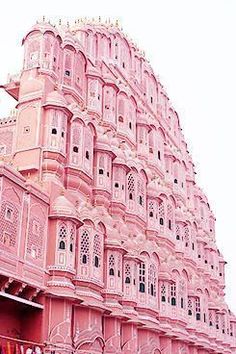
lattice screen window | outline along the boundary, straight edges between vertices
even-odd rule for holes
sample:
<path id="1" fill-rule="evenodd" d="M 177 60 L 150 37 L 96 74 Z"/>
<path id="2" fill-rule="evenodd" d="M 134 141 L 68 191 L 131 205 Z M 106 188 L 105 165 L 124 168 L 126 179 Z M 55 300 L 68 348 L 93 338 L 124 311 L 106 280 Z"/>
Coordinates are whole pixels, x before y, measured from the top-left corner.
<path id="1" fill-rule="evenodd" d="M 70 244 L 69 248 L 71 253 L 73 253 L 74 249 L 74 245 L 75 231 L 73 227 L 70 229 Z"/>
<path id="2" fill-rule="evenodd" d="M 142 262 L 139 266 L 139 291 L 143 293 L 145 292 L 145 263 Z"/>
<path id="3" fill-rule="evenodd" d="M 172 230 L 173 226 L 173 209 L 171 205 L 169 203 L 167 206 L 167 212 L 168 226 L 169 230 Z"/>
<path id="4" fill-rule="evenodd" d="M 181 240 L 181 230 L 179 225 L 176 225 L 176 240 Z"/>
<path id="5" fill-rule="evenodd" d="M 209 313 L 209 326 L 214 326 L 214 315 L 212 310 L 210 310 Z"/>
<path id="6" fill-rule="evenodd" d="M 155 298 L 156 294 L 156 268 L 154 264 L 152 264 L 149 266 L 148 275 L 148 291 L 149 295 L 154 296 Z"/>
<path id="7" fill-rule="evenodd" d="M 28 236 L 27 247 L 27 253 L 32 257 L 36 259 L 41 258 L 42 258 L 43 250 L 43 226 L 42 221 L 35 217 L 35 216 L 30 219 L 29 224 Z"/>
<path id="8" fill-rule="evenodd" d="M 144 206 L 144 185 L 143 180 L 139 179 L 138 182 L 138 200 L 139 206 L 140 204 L 143 208 Z"/>
<path id="9" fill-rule="evenodd" d="M 94 252 L 94 266 L 97 268 L 99 268 L 101 265 L 102 247 L 102 242 L 101 237 L 97 234 L 95 234 L 94 237 L 94 246 L 93 244 Z"/>
<path id="10" fill-rule="evenodd" d="M 219 314 L 216 314 L 215 318 L 216 324 L 216 329 L 219 329 L 219 325 L 220 323 L 219 318 Z"/>
<path id="11" fill-rule="evenodd" d="M 175 306 L 176 304 L 176 283 L 171 283 L 170 288 L 171 304 L 171 305 Z"/>
<path id="12" fill-rule="evenodd" d="M 89 237 L 89 232 L 86 230 L 84 230 L 81 236 L 80 241 L 80 260 L 81 264 L 88 264 L 89 262 L 90 257 L 89 256 L 89 250 L 90 246 Z"/>
<path id="13" fill-rule="evenodd" d="M 67 233 L 67 229 L 65 225 L 61 225 L 59 229 L 58 238 L 58 246 L 59 250 L 65 250 L 66 248 L 66 243 Z"/>
<path id="14" fill-rule="evenodd" d="M 193 302 L 191 298 L 188 298 L 188 315 L 190 315 L 190 317 L 193 313 Z"/>
<path id="15" fill-rule="evenodd" d="M 130 200 L 134 200 L 135 188 L 135 180 L 133 175 L 131 174 L 129 174 L 128 179 L 128 196 Z"/>
<path id="16" fill-rule="evenodd" d="M 110 255 L 109 258 L 109 275 L 114 276 L 115 274 L 115 268 L 114 270 L 115 266 L 115 260 L 114 255 Z"/>
<path id="17" fill-rule="evenodd" d="M 154 216 L 154 202 L 153 201 L 149 201 L 148 207 L 149 211 L 149 217 L 153 218 Z"/>
<path id="18" fill-rule="evenodd" d="M 131 282 L 131 268 L 129 263 L 125 263 L 125 282 L 126 284 L 130 284 Z"/>
<path id="19" fill-rule="evenodd" d="M 200 320 L 201 318 L 201 314 L 200 316 L 201 311 L 200 304 L 200 299 L 201 298 L 197 297 L 195 299 L 195 306 L 196 320 Z"/>
<path id="20" fill-rule="evenodd" d="M 160 225 L 164 226 L 162 225 L 164 225 L 165 217 L 165 210 L 164 203 L 165 202 L 161 201 L 160 200 L 158 209 L 159 215 L 159 221 Z"/>
<path id="21" fill-rule="evenodd" d="M 186 226 L 184 228 L 184 235 L 185 247 L 189 247 L 190 239 L 190 235 L 189 228 L 190 227 Z"/>
<path id="22" fill-rule="evenodd" d="M 0 243 L 1 243 L 8 247 L 15 247 L 16 245 L 16 237 L 18 229 L 19 212 L 17 208 L 11 203 L 10 202 L 2 201 L 1 205 L 0 220 L 1 225 L 0 232 Z"/>
<path id="23" fill-rule="evenodd" d="M 166 294 L 167 296 L 166 291 L 166 286 L 163 282 L 161 285 L 161 300 L 162 302 L 166 302 Z"/>

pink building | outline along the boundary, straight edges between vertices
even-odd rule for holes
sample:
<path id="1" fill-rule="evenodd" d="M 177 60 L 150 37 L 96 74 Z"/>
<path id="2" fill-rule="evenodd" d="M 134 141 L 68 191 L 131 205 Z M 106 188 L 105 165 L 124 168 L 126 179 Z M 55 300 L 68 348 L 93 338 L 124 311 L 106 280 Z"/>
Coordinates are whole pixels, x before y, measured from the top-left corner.
<path id="1" fill-rule="evenodd" d="M 41 22 L 36 24 L 23 39 L 25 52 L 23 68 L 19 76 L 10 77 L 4 88 L 17 101 L 15 113 L 0 121 L 0 305 L 0 343 L 7 354 L 23 345 L 27 354 L 35 347 L 34 352 L 52 354 L 223 354 L 236 353 L 236 319 L 224 301 L 224 260 L 215 242 L 215 219 L 206 197 L 195 182 L 194 166 L 181 130 L 178 116 L 161 84 L 143 55 L 116 25 L 78 22 L 72 27 Z"/>

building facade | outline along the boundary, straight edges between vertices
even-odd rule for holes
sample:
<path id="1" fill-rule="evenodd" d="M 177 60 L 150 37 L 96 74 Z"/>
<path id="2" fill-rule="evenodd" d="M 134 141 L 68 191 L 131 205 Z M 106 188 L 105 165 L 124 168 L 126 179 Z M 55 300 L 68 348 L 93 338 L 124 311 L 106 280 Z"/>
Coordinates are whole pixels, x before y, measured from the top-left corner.
<path id="1" fill-rule="evenodd" d="M 215 219 L 206 197 L 195 181 L 194 166 L 180 127 L 179 118 L 162 85 L 142 53 L 123 33 L 117 25 L 94 22 L 76 21 L 74 26 L 53 25 L 43 20 L 34 26 L 23 39 L 24 61 L 20 75 L 10 76 L 3 87 L 17 102 L 13 114 L 0 120 L 0 288 L 0 341 L 3 349 L 12 350 L 17 347 L 28 353 L 34 352 L 52 354 L 160 354 L 224 354 L 236 353 L 236 319 L 225 303 L 224 296 L 225 262 L 215 242 Z"/>

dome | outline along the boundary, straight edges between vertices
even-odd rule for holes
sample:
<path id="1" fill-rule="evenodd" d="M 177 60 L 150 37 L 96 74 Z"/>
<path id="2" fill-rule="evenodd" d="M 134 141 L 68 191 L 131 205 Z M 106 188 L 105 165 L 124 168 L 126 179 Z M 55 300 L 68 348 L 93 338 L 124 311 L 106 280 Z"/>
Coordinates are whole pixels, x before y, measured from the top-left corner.
<path id="1" fill-rule="evenodd" d="M 77 218 L 77 212 L 75 206 L 63 195 L 59 195 L 54 201 L 51 208 L 51 214 L 54 216 L 61 216 L 66 217 Z"/>
<path id="2" fill-rule="evenodd" d="M 57 105 L 63 107 L 67 107 L 67 103 L 63 95 L 56 90 L 52 91 L 48 94 L 46 99 L 46 103 L 49 104 Z"/>

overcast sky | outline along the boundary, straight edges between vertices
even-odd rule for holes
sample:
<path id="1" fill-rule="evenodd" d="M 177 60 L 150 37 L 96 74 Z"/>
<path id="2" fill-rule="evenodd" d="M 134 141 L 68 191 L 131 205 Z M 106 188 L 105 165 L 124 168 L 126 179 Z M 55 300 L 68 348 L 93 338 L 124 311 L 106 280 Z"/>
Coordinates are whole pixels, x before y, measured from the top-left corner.
<path id="1" fill-rule="evenodd" d="M 17 1 L 7 0 L 0 12 L 0 84 L 5 83 L 8 72 L 14 73 L 21 69 L 22 63 L 21 39 L 40 16 L 73 19 L 84 16 L 89 17 L 97 16 L 117 18 L 121 20 L 124 31 L 144 50 L 155 71 L 160 77 L 179 116 L 185 137 L 196 166 L 197 179 L 207 196 L 217 219 L 217 243 L 228 263 L 226 270 L 226 298 L 232 310 L 236 313 L 236 251 L 235 247 L 236 229 L 236 172 L 235 163 L 236 141 L 235 137 L 236 67 L 236 0 L 230 0 L 119 0 L 57 1 L 51 0 L 29 1 L 23 0 Z M 9 110 L 15 103 L 0 91 L 0 116 L 7 115 Z"/>

